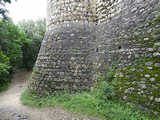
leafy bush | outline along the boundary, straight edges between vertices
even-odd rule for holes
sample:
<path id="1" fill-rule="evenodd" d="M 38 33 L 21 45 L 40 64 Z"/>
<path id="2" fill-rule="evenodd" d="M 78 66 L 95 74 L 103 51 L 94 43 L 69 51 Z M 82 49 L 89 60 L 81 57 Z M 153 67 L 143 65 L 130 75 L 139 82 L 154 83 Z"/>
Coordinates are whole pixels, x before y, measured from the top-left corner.
<path id="1" fill-rule="evenodd" d="M 4 55 L 2 51 L 0 49 L 0 63 L 9 64 L 9 58 L 5 55 Z"/>
<path id="2" fill-rule="evenodd" d="M 99 75 L 97 79 L 97 84 L 95 84 L 95 86 L 93 90 L 93 91 L 97 93 L 97 97 L 106 101 L 110 100 L 114 100 L 113 99 L 115 95 L 113 91 L 113 86 L 111 82 L 107 81 L 108 80 L 104 78 L 106 77 L 104 77 L 100 75 Z"/>
<path id="3" fill-rule="evenodd" d="M 103 99 L 107 101 L 108 100 L 113 100 L 113 99 L 115 95 L 113 91 L 113 86 L 108 83 L 105 81 L 101 82 L 99 85 L 99 89 L 97 89 L 98 96 L 97 94 L 97 96 L 101 98 L 99 99 Z"/>
<path id="4" fill-rule="evenodd" d="M 10 69 L 11 67 L 9 65 L 9 58 L 2 53 L 2 51 L 0 51 L 0 86 L 1 88 L 7 84 L 10 80 L 11 76 L 10 75 Z"/>
<path id="5" fill-rule="evenodd" d="M 24 67 L 28 69 L 32 69 L 36 60 L 44 35 L 45 31 L 45 20 L 31 21 L 24 21 L 19 24 L 19 26 L 14 25 L 12 21 L 10 20 L 3 22 L 5 21 L 0 20 L 0 50 L 9 58 L 11 66 L 15 68 L 20 67 Z"/>
<path id="6" fill-rule="evenodd" d="M 113 100 L 115 98 L 115 94 L 113 89 L 114 89 L 113 83 L 112 82 L 114 78 L 116 71 L 117 67 L 116 67 L 117 65 L 116 64 L 112 64 L 108 69 L 107 74 L 106 72 L 106 76 L 104 76 L 100 74 L 98 75 L 96 85 L 95 83 L 93 91 L 96 91 L 97 95 L 97 97 L 99 97 L 101 99 L 106 100 L 104 101 Z"/>
<path id="7" fill-rule="evenodd" d="M 10 20 L 6 22 L 0 21 L 0 37 L 1 35 L 0 40 L 0 50 L 2 50 L 5 55 L 10 59 L 10 64 L 14 67 L 20 67 L 22 64 L 22 53 L 21 46 L 25 38 L 24 34 L 16 25 L 12 24 L 14 23 Z"/>
<path id="8" fill-rule="evenodd" d="M 6 21 L 0 20 L 0 87 L 4 86 L 9 82 L 11 78 L 11 74 L 13 70 L 13 68 L 16 69 L 22 67 L 26 67 L 24 68 L 30 69 L 33 67 L 37 57 L 41 43 L 42 40 L 44 35 L 45 29 L 45 21 L 42 20 L 34 22 L 27 22 L 23 24 L 25 26 L 21 27 L 17 26 L 9 19 Z"/>
<path id="9" fill-rule="evenodd" d="M 10 66 L 9 66 L 5 64 L 0 63 L 0 87 L 1 87 L 6 84 L 10 81 L 10 76 L 9 69 L 10 71 Z"/>
<path id="10" fill-rule="evenodd" d="M 117 64 L 116 63 L 112 63 L 108 69 L 105 79 L 107 79 L 104 81 L 108 81 L 109 83 L 113 83 L 112 82 L 114 79 L 116 72 L 117 68 Z"/>

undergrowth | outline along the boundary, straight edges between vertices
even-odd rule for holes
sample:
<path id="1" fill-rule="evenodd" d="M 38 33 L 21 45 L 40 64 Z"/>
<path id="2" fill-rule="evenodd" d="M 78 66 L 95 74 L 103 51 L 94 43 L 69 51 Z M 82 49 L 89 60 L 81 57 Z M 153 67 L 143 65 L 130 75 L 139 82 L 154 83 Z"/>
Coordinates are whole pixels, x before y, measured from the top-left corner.
<path id="1" fill-rule="evenodd" d="M 58 96 L 50 96 L 43 98 L 35 98 L 33 94 L 32 96 L 27 89 L 22 95 L 21 99 L 24 104 L 32 107 L 34 106 L 39 108 L 42 107 L 46 107 L 58 105 L 67 110 L 69 110 L 75 113 L 77 113 L 86 114 L 86 115 L 100 118 L 102 120 L 151 120 L 142 114 L 138 111 L 131 108 L 129 105 L 125 104 L 118 103 L 117 101 L 106 101 L 98 97 L 96 92 L 85 92 L 81 93 L 73 94 L 72 95 L 67 93 L 61 96 L 57 95 Z"/>
<path id="2" fill-rule="evenodd" d="M 113 73 L 113 71 L 112 70 L 110 74 L 107 79 L 103 78 L 105 77 L 99 76 L 96 84 L 93 90 L 89 92 L 85 92 L 73 94 L 70 94 L 66 91 L 63 95 L 57 94 L 53 96 L 41 97 L 41 98 L 35 95 L 30 93 L 29 89 L 25 91 L 24 92 L 21 97 L 21 101 L 26 105 L 33 107 L 39 107 L 37 108 L 44 107 L 49 107 L 57 105 L 67 110 L 69 110 L 75 113 L 79 113 L 84 114 L 90 116 L 96 117 L 102 120 L 152 120 L 147 117 L 147 116 L 143 114 L 139 111 L 135 109 L 131 108 L 129 104 L 123 104 L 119 102 L 116 99 L 116 97 L 112 89 L 113 89 L 112 83 L 108 81 L 111 77 Z"/>

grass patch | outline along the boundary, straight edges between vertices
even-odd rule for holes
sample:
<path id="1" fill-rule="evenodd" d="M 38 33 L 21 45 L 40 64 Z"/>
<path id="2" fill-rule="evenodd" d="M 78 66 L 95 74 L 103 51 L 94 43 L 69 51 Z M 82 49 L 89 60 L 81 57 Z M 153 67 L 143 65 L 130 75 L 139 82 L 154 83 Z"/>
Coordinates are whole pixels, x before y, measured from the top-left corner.
<path id="1" fill-rule="evenodd" d="M 46 107 L 50 106 L 59 105 L 63 108 L 67 110 L 69 110 L 75 113 L 79 113 L 84 114 L 86 115 L 100 118 L 102 120 L 151 120 L 146 116 L 138 111 L 131 108 L 129 105 L 125 104 L 118 103 L 117 101 L 107 101 L 99 97 L 99 93 L 95 91 L 90 92 L 86 92 L 74 94 L 65 93 L 65 94 L 60 96 L 60 95 L 44 97 L 45 98 L 38 98 L 34 95 L 30 94 L 28 90 L 25 90 L 21 97 L 21 102 L 22 100 L 23 104 L 28 105 L 34 107 Z"/>
<path id="2" fill-rule="evenodd" d="M 109 68 L 111 69 L 106 76 L 106 77 L 99 75 L 98 74 L 97 80 L 94 85 L 92 91 L 73 94 L 71 94 L 67 92 L 54 94 L 53 96 L 41 97 L 29 91 L 29 89 L 23 92 L 21 96 L 21 100 L 23 104 L 33 107 L 39 107 L 37 108 L 44 107 L 49 107 L 57 105 L 67 110 L 71 111 L 75 113 L 82 114 L 98 118 L 101 120 L 154 120 L 156 119 L 150 117 L 149 115 L 142 111 L 138 110 L 134 108 L 129 104 L 122 104 L 121 100 L 118 98 L 114 91 L 113 78 L 116 69 L 113 67 L 114 68 Z"/>

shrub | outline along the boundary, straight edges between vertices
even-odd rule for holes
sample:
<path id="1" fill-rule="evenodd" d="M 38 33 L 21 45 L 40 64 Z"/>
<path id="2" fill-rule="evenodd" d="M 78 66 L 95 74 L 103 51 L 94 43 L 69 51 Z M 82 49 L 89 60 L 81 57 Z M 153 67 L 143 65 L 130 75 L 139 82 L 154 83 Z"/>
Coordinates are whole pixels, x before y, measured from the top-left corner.
<path id="1" fill-rule="evenodd" d="M 114 100 L 115 96 L 115 94 L 113 90 L 113 86 L 112 82 L 114 78 L 116 71 L 116 65 L 112 64 L 109 68 L 106 74 L 106 76 L 104 76 L 100 74 L 98 74 L 97 81 L 94 86 L 93 92 L 94 92 L 96 93 L 98 98 L 103 100 L 106 101 L 110 100 Z"/>
<path id="2" fill-rule="evenodd" d="M 106 75 L 106 81 L 110 82 L 110 84 L 113 80 L 115 76 L 117 68 L 117 64 L 113 63 L 109 68 Z"/>
<path id="3" fill-rule="evenodd" d="M 23 32 L 15 25 L 13 23 L 11 20 L 9 20 L 6 22 L 4 22 L 0 20 L 0 37 L 1 35 L 0 40 L 0 50 L 3 51 L 3 55 L 4 54 L 9 58 L 10 62 L 10 64 L 14 67 L 20 67 L 22 64 L 22 52 L 21 47 L 23 39 L 24 41 L 24 37 L 25 37 Z"/>
<path id="4" fill-rule="evenodd" d="M 9 64 L 9 58 L 5 55 L 4 55 L 2 51 L 0 49 L 0 63 Z"/>
<path id="5" fill-rule="evenodd" d="M 10 66 L 6 65 L 7 64 L 0 63 L 0 87 L 2 87 L 2 86 L 7 84 L 10 80 L 10 76 L 9 69 L 10 71 Z"/>
<path id="6" fill-rule="evenodd" d="M 101 100 L 102 99 L 106 101 L 111 100 L 113 100 L 113 99 L 115 95 L 113 91 L 113 86 L 107 82 L 106 81 L 102 81 L 104 82 L 99 83 L 98 88 L 96 92 L 97 92 L 97 98 L 98 96 Z"/>
<path id="7" fill-rule="evenodd" d="M 9 82 L 11 77 L 10 72 L 11 66 L 9 66 L 9 58 L 2 53 L 2 51 L 0 51 L 0 87 L 4 86 L 5 85 Z"/>

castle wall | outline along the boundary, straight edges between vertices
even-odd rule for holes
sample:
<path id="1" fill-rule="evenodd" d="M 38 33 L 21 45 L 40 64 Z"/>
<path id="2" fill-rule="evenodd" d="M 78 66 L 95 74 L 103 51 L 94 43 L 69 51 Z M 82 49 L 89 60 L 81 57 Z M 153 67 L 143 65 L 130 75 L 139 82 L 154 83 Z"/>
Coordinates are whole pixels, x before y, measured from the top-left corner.
<path id="1" fill-rule="evenodd" d="M 97 69 L 103 72 L 106 72 L 108 67 L 113 61 L 117 62 L 121 57 L 121 65 L 127 66 L 130 62 L 134 53 L 139 54 L 143 54 L 143 50 L 136 49 L 138 45 L 129 42 L 124 38 L 132 36 L 128 31 L 131 29 L 136 28 L 142 22 L 152 19 L 158 12 L 160 4 L 159 0 L 103 0 L 48 0 L 48 6 L 47 29 L 46 34 L 42 44 L 32 77 L 33 84 L 29 87 L 33 89 L 32 90 L 41 95 L 45 95 L 54 93 L 56 91 L 61 91 L 66 89 L 72 91 L 72 92 L 77 91 L 90 90 L 95 79 L 95 69 L 94 63 L 98 64 Z"/>
<path id="2" fill-rule="evenodd" d="M 95 4 L 91 4 L 89 0 L 48 0 L 48 8 L 47 29 L 46 34 L 41 47 L 32 76 L 32 83 L 30 87 L 34 92 L 40 95 L 44 95 L 53 94 L 54 92 L 67 90 L 73 92 L 79 91 L 78 92 L 91 89 L 94 78 L 93 60 L 92 55 L 94 52 L 95 47 L 94 23 L 94 19 L 96 19 L 94 9 L 96 8 L 91 9 Z"/>
<path id="3" fill-rule="evenodd" d="M 95 21 L 95 17 L 96 13 L 95 14 L 96 3 L 93 2 L 94 0 L 62 0 L 48 0 L 48 13 L 47 24 L 48 28 L 52 28 L 52 24 L 53 25 L 64 23 L 67 23 L 71 21 L 80 22 L 93 22 Z"/>
<path id="4" fill-rule="evenodd" d="M 136 107 L 153 115 L 159 116 L 160 100 L 160 82 L 159 84 L 160 78 L 160 48 L 159 50 L 160 42 L 160 0 L 117 0 L 119 1 L 114 0 L 110 0 L 110 2 L 115 2 L 115 4 L 118 4 L 119 8 L 115 8 L 113 4 L 109 7 L 107 7 L 107 11 L 114 11 L 111 16 L 105 15 L 106 11 L 103 15 L 103 7 L 101 6 L 101 10 L 97 12 L 99 12 L 100 16 L 97 27 L 97 54 L 97 62 L 99 66 L 98 72 L 102 72 L 106 75 L 108 67 L 112 64 L 116 64 L 119 69 L 119 73 L 115 75 L 114 83 L 115 90 L 118 96 L 124 100 L 124 101 L 132 103 Z"/>
<path id="5" fill-rule="evenodd" d="M 107 1 L 101 2 L 97 1 L 97 16 L 99 16 L 98 20 L 97 33 L 97 47 L 98 51 L 97 56 L 99 56 L 99 58 L 98 62 L 100 63 L 102 71 L 107 71 L 104 69 L 108 68 L 106 66 L 110 65 L 110 63 L 114 61 L 118 63 L 121 59 L 123 63 L 120 65 L 128 65 L 133 58 L 136 52 L 138 54 L 143 54 L 144 52 L 143 48 L 142 46 L 140 50 L 138 45 L 134 43 L 130 42 L 129 43 L 127 39 L 124 38 L 128 38 L 132 36 L 131 32 L 128 32 L 133 30 L 131 29 L 135 29 L 140 26 L 140 24 L 152 19 L 157 15 L 160 8 L 160 1 L 158 0 L 109 0 Z M 137 33 L 134 34 L 138 34 L 138 31 Z"/>
<path id="6" fill-rule="evenodd" d="M 97 0 L 96 3 L 96 10 L 97 20 L 98 24 L 102 23 L 106 23 L 106 22 L 110 21 L 111 18 L 116 15 L 120 14 L 120 12 L 122 9 L 121 5 L 123 1 L 121 0 Z"/>

